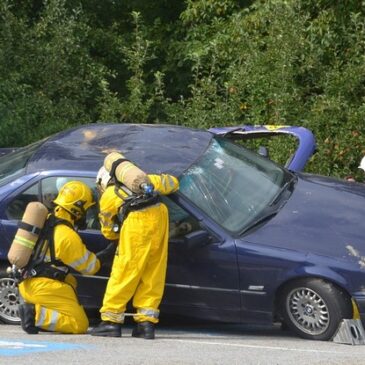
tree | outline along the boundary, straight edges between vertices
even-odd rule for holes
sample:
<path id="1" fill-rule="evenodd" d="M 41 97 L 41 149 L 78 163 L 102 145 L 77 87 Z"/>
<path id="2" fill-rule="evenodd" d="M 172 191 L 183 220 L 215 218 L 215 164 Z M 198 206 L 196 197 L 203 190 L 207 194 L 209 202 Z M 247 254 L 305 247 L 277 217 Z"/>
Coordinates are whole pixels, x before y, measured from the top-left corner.
<path id="1" fill-rule="evenodd" d="M 25 2 L 21 5 L 9 0 L 4 0 L 0 5 L 0 117 L 0 146 L 15 146 L 22 145 L 43 137 L 77 123 L 85 123 L 93 121 L 96 115 L 95 99 L 101 92 L 100 85 L 109 73 L 102 64 L 93 61 L 88 52 L 87 38 L 89 29 L 81 17 L 80 9 L 68 11 L 63 0 L 49 0 L 39 3 L 35 8 L 30 6 L 31 2 Z"/>

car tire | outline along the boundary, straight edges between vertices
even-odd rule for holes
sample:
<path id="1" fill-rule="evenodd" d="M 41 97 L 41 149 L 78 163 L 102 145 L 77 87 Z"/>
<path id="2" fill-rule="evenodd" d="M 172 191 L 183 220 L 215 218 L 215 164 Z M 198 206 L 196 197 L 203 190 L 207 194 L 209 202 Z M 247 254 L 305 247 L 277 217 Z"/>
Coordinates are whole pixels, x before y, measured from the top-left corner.
<path id="1" fill-rule="evenodd" d="M 303 278 L 287 285 L 284 289 L 280 298 L 280 307 L 283 319 L 290 329 L 301 337 L 306 339 L 317 340 L 330 340 L 335 334 L 339 326 L 342 319 L 352 318 L 352 304 L 351 299 L 348 294 L 333 284 L 324 280 L 316 278 Z"/>
<path id="2" fill-rule="evenodd" d="M 19 298 L 20 300 L 17 282 L 6 273 L 6 266 L 0 266 L 0 322 L 8 324 L 20 324 L 20 320 L 18 312 Z"/>

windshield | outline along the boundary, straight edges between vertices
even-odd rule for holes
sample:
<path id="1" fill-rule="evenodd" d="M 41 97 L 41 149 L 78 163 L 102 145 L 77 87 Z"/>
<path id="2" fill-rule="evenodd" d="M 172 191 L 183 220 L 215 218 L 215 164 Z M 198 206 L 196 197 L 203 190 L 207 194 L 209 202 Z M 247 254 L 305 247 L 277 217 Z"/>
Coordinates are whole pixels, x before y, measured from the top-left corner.
<path id="1" fill-rule="evenodd" d="M 45 140 L 42 140 L 25 147 L 19 149 L 13 152 L 0 157 L 0 186 L 10 182 L 24 174 L 26 165 L 29 159 L 35 151 Z"/>
<path id="2" fill-rule="evenodd" d="M 247 229 L 252 222 L 256 222 L 260 216 L 267 215 L 269 210 L 274 211 L 273 204 L 282 195 L 283 189 L 291 179 L 293 175 L 268 159 L 232 142 L 216 137 L 211 143 L 207 150 L 198 161 L 183 174 L 180 180 L 180 192 L 207 214 L 216 222 L 231 232 L 240 233 Z"/>

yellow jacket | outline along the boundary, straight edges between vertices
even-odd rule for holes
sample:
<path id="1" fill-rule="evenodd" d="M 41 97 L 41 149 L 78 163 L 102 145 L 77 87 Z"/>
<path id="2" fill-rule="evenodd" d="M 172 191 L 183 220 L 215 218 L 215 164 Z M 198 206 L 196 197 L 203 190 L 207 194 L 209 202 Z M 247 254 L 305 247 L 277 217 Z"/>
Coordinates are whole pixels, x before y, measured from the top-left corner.
<path id="1" fill-rule="evenodd" d="M 93 275 L 99 270 L 101 265 L 95 254 L 87 249 L 77 232 L 65 225 L 60 224 L 55 227 L 54 238 L 55 258 L 70 267 L 84 275 Z M 69 213 L 61 208 L 62 209 L 56 209 L 55 214 L 56 218 L 64 219 L 74 225 L 74 221 Z M 74 276 L 70 274 L 68 274 L 65 281 L 70 284 L 76 289 L 77 282 Z M 50 260 L 50 253 L 48 249 L 46 259 Z"/>

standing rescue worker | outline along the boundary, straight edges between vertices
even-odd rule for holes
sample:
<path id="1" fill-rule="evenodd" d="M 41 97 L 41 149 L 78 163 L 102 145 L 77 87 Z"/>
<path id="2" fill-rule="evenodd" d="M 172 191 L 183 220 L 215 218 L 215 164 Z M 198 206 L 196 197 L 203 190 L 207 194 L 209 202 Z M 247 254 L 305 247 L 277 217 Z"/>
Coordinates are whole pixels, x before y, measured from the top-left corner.
<path id="1" fill-rule="evenodd" d="M 78 301 L 76 293 L 77 282 L 74 276 L 68 273 L 70 268 L 86 275 L 93 275 L 100 269 L 101 263 L 98 257 L 104 258 L 108 249 L 95 254 L 87 250 L 87 249 L 74 227 L 82 228 L 86 221 L 86 211 L 95 204 L 91 190 L 85 183 L 78 181 L 70 181 L 63 186 L 55 200 L 54 217 L 54 226 L 50 235 L 52 243 L 48 243 L 48 249 L 43 261 L 34 267 L 33 274 L 31 269 L 19 285 L 19 291 L 25 303 L 19 305 L 19 313 L 23 330 L 30 334 L 35 334 L 42 330 L 66 333 L 78 334 L 86 332 L 89 324 L 85 311 Z"/>
<path id="2" fill-rule="evenodd" d="M 119 242 L 103 301 L 103 305 L 100 310 L 102 322 L 89 333 L 94 336 L 120 337 L 127 303 L 133 296 L 133 306 L 138 312 L 133 316 L 136 324 L 131 336 L 154 340 L 155 334 L 154 324 L 158 323 L 159 311 L 159 306 L 163 295 L 167 264 L 169 221 L 167 207 L 159 200 L 159 194 L 165 195 L 175 192 L 179 187 L 179 183 L 176 177 L 167 174 L 155 175 L 147 175 L 156 197 L 148 203 L 143 204 L 143 198 L 140 206 L 128 209 L 123 213 L 124 217 L 116 226 L 117 217 L 129 203 L 133 197 L 128 194 L 122 185 L 117 185 L 103 166 L 99 171 L 96 183 L 102 193 L 100 200 L 100 211 L 99 215 L 102 233 L 108 240 L 115 240 L 119 238 Z"/>

